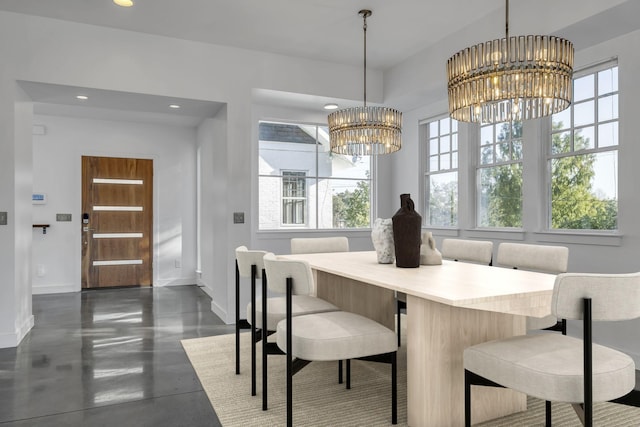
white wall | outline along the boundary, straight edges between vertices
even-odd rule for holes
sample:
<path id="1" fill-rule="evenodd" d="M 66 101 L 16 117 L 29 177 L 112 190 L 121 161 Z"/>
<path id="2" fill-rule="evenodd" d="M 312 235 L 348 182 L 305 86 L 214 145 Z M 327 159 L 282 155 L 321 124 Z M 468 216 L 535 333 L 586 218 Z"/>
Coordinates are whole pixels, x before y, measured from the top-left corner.
<path id="1" fill-rule="evenodd" d="M 195 158 L 196 132 L 195 128 L 123 121 L 111 121 L 35 114 L 33 122 L 46 128 L 45 135 L 33 135 L 33 191 L 47 194 L 47 204 L 33 206 L 33 222 L 52 224 L 45 235 L 38 229 L 33 229 L 33 293 L 72 292 L 80 290 L 81 238 L 81 156 L 127 157 L 152 159 L 154 168 L 153 203 L 153 286 L 192 284 L 196 282 L 195 271 Z M 72 222 L 56 222 L 56 213 L 72 213 Z"/>
<path id="2" fill-rule="evenodd" d="M 16 93 L 16 81 L 27 81 L 222 102 L 227 105 L 216 135 L 222 138 L 211 142 L 210 155 L 204 157 L 203 170 L 214 178 L 209 194 L 215 199 L 203 207 L 202 219 L 212 223 L 213 235 L 203 237 L 212 239 L 212 246 L 203 256 L 203 265 L 210 264 L 215 272 L 206 278 L 217 312 L 224 320 L 231 321 L 235 313 L 227 311 L 234 296 L 227 290 L 233 286 L 233 249 L 250 241 L 253 219 L 251 212 L 251 173 L 248 168 L 252 144 L 251 91 L 255 88 L 348 99 L 361 99 L 361 68 L 213 45 L 0 11 L 0 56 L 4 59 L 0 77 L 0 178 L 0 210 L 9 212 L 10 225 L 0 227 L 2 256 L 0 261 L 2 269 L 0 293 L 0 337 L 8 334 L 10 342 L 16 343 L 16 321 L 21 325 L 30 317 L 30 273 L 32 269 L 29 243 L 24 249 L 19 242 L 32 241 L 30 189 L 16 186 L 16 178 L 31 183 L 31 162 L 22 163 L 23 154 L 16 149 L 22 142 L 17 139 L 14 107 L 21 99 Z M 382 72 L 370 69 L 368 73 L 368 94 L 371 102 L 380 102 L 382 94 Z M 232 222 L 232 212 L 246 212 L 246 222 L 235 226 Z M 69 282 L 58 279 L 52 286 L 66 286 Z M 25 308 L 29 315 L 16 314 L 16 307 Z M 174 280 L 162 270 L 162 279 Z M 187 268 L 187 259 L 183 252 L 183 269 Z"/>

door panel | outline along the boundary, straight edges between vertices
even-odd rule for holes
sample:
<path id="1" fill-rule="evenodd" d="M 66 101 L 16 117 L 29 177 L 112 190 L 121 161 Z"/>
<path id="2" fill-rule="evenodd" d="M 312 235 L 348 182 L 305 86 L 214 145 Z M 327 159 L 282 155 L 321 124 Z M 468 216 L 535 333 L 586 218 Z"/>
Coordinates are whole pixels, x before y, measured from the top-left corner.
<path id="1" fill-rule="evenodd" d="M 152 218 L 153 160 L 82 156 L 83 199 L 82 264 L 82 288 L 95 288 L 119 286 L 148 286 L 152 284 Z"/>

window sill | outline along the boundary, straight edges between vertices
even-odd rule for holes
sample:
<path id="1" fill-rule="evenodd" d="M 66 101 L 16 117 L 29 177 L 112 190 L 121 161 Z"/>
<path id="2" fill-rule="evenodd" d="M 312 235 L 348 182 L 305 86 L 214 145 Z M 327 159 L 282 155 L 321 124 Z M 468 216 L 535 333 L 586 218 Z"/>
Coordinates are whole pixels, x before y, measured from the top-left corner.
<path id="1" fill-rule="evenodd" d="M 424 231 L 428 231 L 432 232 L 433 235 L 439 237 L 459 237 L 460 235 L 460 229 L 456 228 L 448 228 L 428 227 L 423 227 L 422 230 Z"/>
<path id="2" fill-rule="evenodd" d="M 260 230 L 256 232 L 257 239 L 266 239 L 270 240 L 275 239 L 289 239 L 292 237 L 300 237 L 304 235 L 321 235 L 324 237 L 336 236 L 359 237 L 371 237 L 371 231 L 370 227 L 365 229 L 321 229 L 323 230 L 295 229 L 267 230 Z"/>
<path id="3" fill-rule="evenodd" d="M 471 229 L 465 230 L 468 237 L 474 238 L 495 239 L 504 240 L 525 241 L 525 231 L 521 229 L 494 228 L 490 229 L 474 228 L 476 229 Z"/>
<path id="4" fill-rule="evenodd" d="M 590 245 L 611 246 L 622 246 L 623 235 L 612 232 L 604 232 L 600 233 L 594 232 L 551 231 L 544 231 L 542 232 L 534 232 L 533 235 L 536 236 L 536 240 L 541 242 Z"/>

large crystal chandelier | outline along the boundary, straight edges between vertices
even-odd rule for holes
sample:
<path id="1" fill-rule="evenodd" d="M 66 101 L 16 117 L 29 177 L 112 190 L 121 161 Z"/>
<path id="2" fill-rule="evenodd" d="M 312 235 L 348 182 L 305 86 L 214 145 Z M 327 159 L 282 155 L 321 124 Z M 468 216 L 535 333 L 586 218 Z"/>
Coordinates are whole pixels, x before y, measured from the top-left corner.
<path id="1" fill-rule="evenodd" d="M 392 108 L 366 105 L 366 38 L 367 24 L 366 19 L 373 13 L 369 10 L 360 10 L 359 13 L 364 19 L 364 106 L 342 109 L 329 114 L 328 119 L 330 138 L 330 148 L 333 153 L 358 156 L 393 153 L 401 148 L 402 116 L 401 112 Z"/>
<path id="2" fill-rule="evenodd" d="M 486 123 L 493 123 L 514 120 L 526 120 L 550 115 L 566 109 L 570 105 L 572 97 L 572 82 L 574 51 L 573 44 L 569 41 L 558 37 L 534 35 L 509 37 L 509 0 L 506 0 L 506 35 L 504 39 L 490 41 L 467 48 L 453 55 L 447 63 L 449 110 L 451 117 L 460 121 Z"/>

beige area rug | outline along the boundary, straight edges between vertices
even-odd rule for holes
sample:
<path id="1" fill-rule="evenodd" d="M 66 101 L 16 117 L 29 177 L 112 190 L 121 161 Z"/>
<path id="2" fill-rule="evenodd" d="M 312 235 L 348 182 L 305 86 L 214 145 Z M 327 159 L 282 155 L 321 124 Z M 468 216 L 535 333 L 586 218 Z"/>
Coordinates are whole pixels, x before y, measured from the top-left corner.
<path id="1" fill-rule="evenodd" d="M 235 375 L 235 334 L 184 340 L 182 344 L 222 425 L 226 427 L 281 426 L 286 425 L 286 391 L 285 356 L 269 355 L 269 411 L 262 411 L 261 359 L 260 344 L 258 348 L 257 397 L 250 396 L 250 341 L 248 333 L 241 333 L 241 375 Z M 316 427 L 339 426 L 391 426 L 391 365 L 370 362 L 352 361 L 352 390 L 346 390 L 344 386 L 337 383 L 337 362 L 313 362 L 294 376 L 294 425 Z M 640 427 L 640 409 L 608 403 L 596 405 L 594 409 L 594 425 L 610 427 Z M 484 427 L 544 426 L 544 402 L 530 397 L 528 411 L 478 425 Z M 407 426 L 406 395 L 406 347 L 399 349 L 398 386 L 398 426 Z M 582 426 L 570 405 L 553 403 L 553 425 L 557 427 L 577 427 Z"/>

